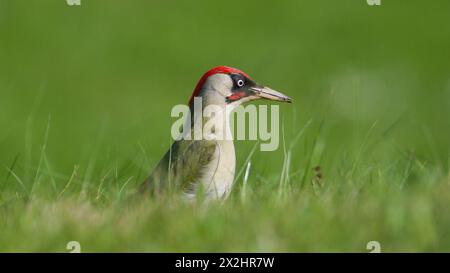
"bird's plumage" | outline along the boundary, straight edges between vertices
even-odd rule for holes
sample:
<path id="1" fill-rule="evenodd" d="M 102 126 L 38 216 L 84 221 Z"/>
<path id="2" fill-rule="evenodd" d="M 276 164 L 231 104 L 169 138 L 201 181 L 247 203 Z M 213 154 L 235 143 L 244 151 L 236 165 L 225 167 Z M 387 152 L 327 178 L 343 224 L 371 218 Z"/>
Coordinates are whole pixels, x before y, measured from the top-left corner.
<path id="1" fill-rule="evenodd" d="M 173 143 L 170 149 L 166 153 L 154 170 L 151 176 L 147 179 L 145 187 L 149 187 L 150 190 L 158 193 L 164 190 L 181 190 L 188 194 L 193 194 L 198 186 L 197 185 L 200 179 L 202 178 L 205 171 L 205 167 L 212 161 L 218 144 L 214 141 L 190 140 L 181 140 Z"/>

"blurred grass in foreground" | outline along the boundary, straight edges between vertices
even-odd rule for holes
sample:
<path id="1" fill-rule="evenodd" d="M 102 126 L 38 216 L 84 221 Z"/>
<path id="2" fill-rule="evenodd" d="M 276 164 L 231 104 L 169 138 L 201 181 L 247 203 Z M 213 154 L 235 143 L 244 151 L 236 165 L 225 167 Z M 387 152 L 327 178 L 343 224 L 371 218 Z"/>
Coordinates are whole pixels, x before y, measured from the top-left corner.
<path id="1" fill-rule="evenodd" d="M 126 1 L 82 1 L 82 7 L 68 7 L 63 0 L 0 0 L 0 242 L 0 251 L 64 251 L 67 241 L 80 241 L 83 251 L 365 251 L 367 241 L 379 240 L 383 251 L 448 251 L 450 247 L 448 206 L 450 201 L 450 62 L 450 26 L 448 17 L 449 1 L 383 1 L 380 7 L 370 7 L 363 1 L 282 1 L 270 5 L 259 1 Z M 241 194 L 242 176 L 238 180 L 231 199 L 224 204 L 207 207 L 185 205 L 168 196 L 166 200 L 148 200 L 141 203 L 128 203 L 127 197 L 151 170 L 170 144 L 171 106 L 187 101 L 198 79 L 206 70 L 215 65 L 230 65 L 242 69 L 258 81 L 292 96 L 295 104 L 282 106 L 285 141 L 277 152 L 263 153 L 256 150 L 251 159 L 252 165 L 244 201 Z M 244 166 L 254 142 L 238 142 L 238 166 Z M 290 146 L 303 127 L 304 132 L 294 146 Z M 320 165 L 321 179 L 313 170 Z"/>

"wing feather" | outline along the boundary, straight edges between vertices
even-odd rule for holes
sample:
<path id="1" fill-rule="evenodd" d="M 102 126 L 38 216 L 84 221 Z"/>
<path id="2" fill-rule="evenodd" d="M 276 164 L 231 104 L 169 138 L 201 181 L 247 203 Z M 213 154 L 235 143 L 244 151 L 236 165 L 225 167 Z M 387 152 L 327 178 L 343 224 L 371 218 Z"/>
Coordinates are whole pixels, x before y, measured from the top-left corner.
<path id="1" fill-rule="evenodd" d="M 169 150 L 158 164 L 148 179 L 142 184 L 142 189 L 158 193 L 164 190 L 170 189 L 187 191 L 191 193 L 196 190 L 197 185 L 202 178 L 206 168 L 211 161 L 213 160 L 217 145 L 216 141 L 198 140 L 181 140 L 173 143 Z"/>

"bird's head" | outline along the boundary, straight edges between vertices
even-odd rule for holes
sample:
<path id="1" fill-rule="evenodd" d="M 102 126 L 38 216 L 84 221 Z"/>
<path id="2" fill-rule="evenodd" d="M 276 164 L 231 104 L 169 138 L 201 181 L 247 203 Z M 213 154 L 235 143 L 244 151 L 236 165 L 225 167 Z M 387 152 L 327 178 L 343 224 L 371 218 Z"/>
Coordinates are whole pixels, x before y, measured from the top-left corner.
<path id="1" fill-rule="evenodd" d="M 232 105 L 236 106 L 248 101 L 259 99 L 265 99 L 286 102 L 292 102 L 291 98 L 279 92 L 256 83 L 250 76 L 238 69 L 224 66 L 219 66 L 211 69 L 204 74 L 199 81 L 189 101 L 189 105 L 192 105 L 195 97 L 201 97 L 206 104 Z"/>

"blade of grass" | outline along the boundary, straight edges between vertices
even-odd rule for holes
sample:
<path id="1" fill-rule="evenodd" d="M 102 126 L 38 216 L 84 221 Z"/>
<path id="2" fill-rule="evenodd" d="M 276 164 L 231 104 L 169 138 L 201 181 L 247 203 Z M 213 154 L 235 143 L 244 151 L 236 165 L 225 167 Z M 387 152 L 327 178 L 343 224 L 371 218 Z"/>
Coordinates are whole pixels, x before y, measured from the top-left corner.
<path id="1" fill-rule="evenodd" d="M 323 127 L 324 123 L 324 119 L 322 119 L 319 125 L 319 127 L 316 134 L 315 134 L 311 148 L 311 150 L 309 154 L 307 164 L 301 181 L 300 188 L 303 189 L 306 184 L 306 181 L 310 172 L 312 161 L 316 147 L 319 136 L 321 134 Z"/>
<path id="2" fill-rule="evenodd" d="M 11 174 L 15 179 L 19 185 L 20 185 L 24 192 L 27 198 L 30 196 L 30 195 L 24 183 L 15 172 L 7 167 L 6 166 L 6 170 L 11 173 Z"/>
<path id="3" fill-rule="evenodd" d="M 103 191 L 103 185 L 106 179 L 112 171 L 112 169 L 109 169 L 106 173 L 101 179 L 97 190 L 97 194 L 95 200 L 99 200 L 101 195 Z"/>
<path id="4" fill-rule="evenodd" d="M 122 186 L 119 191 L 118 196 L 118 200 L 121 200 L 122 194 L 123 191 L 128 184 L 133 178 L 132 176 L 128 178 Z"/>
<path id="5" fill-rule="evenodd" d="M 233 185 L 231 191 L 234 187 L 234 184 L 235 186 L 237 180 L 240 179 L 240 178 L 244 171 L 248 163 L 251 159 L 257 148 L 259 144 L 259 141 L 257 141 L 254 146 L 253 146 L 244 163 L 241 167 L 233 182 Z"/>
<path id="6" fill-rule="evenodd" d="M 32 162 L 33 138 L 33 128 L 36 115 L 40 105 L 41 105 L 42 99 L 45 93 L 46 82 L 44 80 L 40 86 L 38 92 L 31 108 L 31 110 L 27 118 L 25 128 L 25 166 L 30 167 L 33 165 Z M 33 175 L 32 176 L 31 170 L 27 169 L 25 172 L 25 181 L 30 181 Z"/>
<path id="7" fill-rule="evenodd" d="M 48 140 L 50 128 L 51 119 L 51 115 L 50 113 L 48 119 L 46 129 L 44 137 L 44 141 L 41 147 L 40 154 L 40 156 L 37 169 L 34 178 L 32 182 L 32 186 L 30 194 L 32 195 L 35 191 L 36 187 L 39 186 L 40 181 L 41 177 L 41 172 L 42 166 L 44 163 L 44 159 L 46 155 L 46 151 Z"/>
<path id="8" fill-rule="evenodd" d="M 246 199 L 246 193 L 248 180 L 251 166 L 251 161 L 248 161 L 244 176 L 243 180 L 243 184 L 241 194 L 241 198 L 244 203 Z"/>
<path id="9" fill-rule="evenodd" d="M 72 182 L 75 178 L 78 172 L 79 166 L 77 165 L 75 165 L 72 173 L 68 181 L 63 189 L 60 193 L 57 198 L 60 199 L 69 187 L 70 186 Z"/>
<path id="10" fill-rule="evenodd" d="M 297 134 L 294 138 L 289 147 L 289 150 L 292 150 L 299 140 L 302 137 L 306 130 L 312 124 L 313 118 L 309 119 L 299 132 Z"/>
<path id="11" fill-rule="evenodd" d="M 352 176 L 355 172 L 358 164 L 364 151 L 364 147 L 365 147 L 370 135 L 372 132 L 372 131 L 376 126 L 378 122 L 377 120 L 376 120 L 369 129 L 364 138 L 357 152 L 355 160 L 352 167 L 351 174 Z"/>
<path id="12" fill-rule="evenodd" d="M 15 167 L 18 160 L 20 156 L 21 155 L 17 154 L 14 159 L 9 168 L 10 170 L 14 170 Z M 7 172 L 5 179 L 5 184 L 8 181 L 11 176 L 11 172 Z"/>

